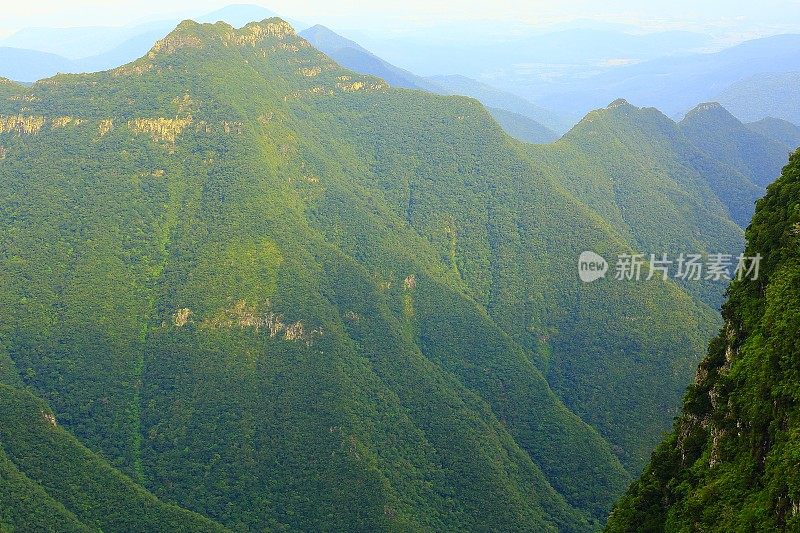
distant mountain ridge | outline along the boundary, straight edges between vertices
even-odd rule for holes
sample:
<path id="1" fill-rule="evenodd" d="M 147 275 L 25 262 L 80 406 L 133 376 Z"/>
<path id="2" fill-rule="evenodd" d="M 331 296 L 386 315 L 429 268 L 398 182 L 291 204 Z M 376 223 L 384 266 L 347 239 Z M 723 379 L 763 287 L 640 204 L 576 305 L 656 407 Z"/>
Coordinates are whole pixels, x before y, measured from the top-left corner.
<path id="1" fill-rule="evenodd" d="M 789 155 L 796 147 L 791 147 L 752 130 L 736 118 L 719 103 L 703 103 L 691 110 L 679 124 L 680 128 L 693 142 L 707 153 L 735 168 L 742 169 L 755 185 L 763 188 L 777 179 Z M 752 212 L 743 214 L 747 224 L 752 216 Z"/>
<path id="2" fill-rule="evenodd" d="M 754 121 L 767 117 L 773 117 L 789 121 L 796 125 L 800 123 L 800 68 L 793 68 L 791 72 L 771 73 L 760 73 L 738 81 L 718 94 L 715 99 L 722 103 L 737 116 L 746 121 Z"/>
<path id="3" fill-rule="evenodd" d="M 523 98 L 513 94 L 477 81 L 467 77 L 458 75 L 441 75 L 425 78 L 443 88 L 439 91 L 445 94 L 458 94 L 476 98 L 489 108 L 498 108 L 525 116 L 539 123 L 557 133 L 565 133 L 573 123 L 570 117 L 566 117 L 541 107 Z"/>
<path id="4" fill-rule="evenodd" d="M 583 112 L 597 107 L 617 96 L 623 96 L 638 105 L 656 107 L 669 116 L 682 114 L 699 102 L 718 99 L 727 104 L 733 103 L 731 99 L 719 95 L 734 84 L 745 78 L 800 70 L 800 35 L 787 34 L 757 39 L 712 54 L 697 54 L 656 59 L 635 65 L 620 67 L 564 87 L 560 86 L 533 88 L 529 91 L 543 105 L 560 111 Z M 757 120 L 768 116 L 787 117 L 775 114 L 774 110 L 766 111 L 760 116 L 753 116 L 745 101 L 731 108 L 735 115 L 740 109 L 747 112 L 741 118 L 748 121 Z"/>
<path id="5" fill-rule="evenodd" d="M 768 117 L 758 121 L 745 124 L 749 129 L 774 140 L 782 143 L 791 149 L 795 149 L 800 146 L 800 127 L 788 121 L 778 118 Z"/>
<path id="6" fill-rule="evenodd" d="M 317 25 L 298 33 L 316 47 L 344 66 L 360 73 L 378 76 L 391 85 L 397 87 L 422 90 L 439 94 L 469 96 L 477 99 L 485 105 L 506 130 L 519 139 L 527 142 L 546 143 L 555 140 L 558 136 L 557 132 L 564 132 L 568 127 L 568 121 L 522 98 L 462 76 L 440 76 L 424 78 L 394 66 L 372 54 L 357 43 L 343 37 L 322 25 Z"/>
<path id="7" fill-rule="evenodd" d="M 397 87 L 424 90 L 434 92 L 438 87 L 434 84 L 428 82 L 422 78 L 390 64 L 376 56 L 353 41 L 345 38 L 326 27 L 319 24 L 299 32 L 299 35 L 312 43 L 315 47 L 324 52 L 341 65 L 360 73 L 373 75 L 381 78 L 391 85 Z"/>

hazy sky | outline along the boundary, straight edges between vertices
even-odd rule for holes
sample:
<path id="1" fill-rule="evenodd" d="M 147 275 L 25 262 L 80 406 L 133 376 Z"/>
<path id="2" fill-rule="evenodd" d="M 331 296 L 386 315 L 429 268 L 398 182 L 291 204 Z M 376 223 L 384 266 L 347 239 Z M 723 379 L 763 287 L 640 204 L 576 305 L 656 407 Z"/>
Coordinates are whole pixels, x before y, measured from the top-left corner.
<path id="1" fill-rule="evenodd" d="M 744 37 L 790 32 L 800 32 L 800 0 L 611 0 L 597 1 L 575 0 L 546 1 L 542 0 L 448 0 L 359 1 L 355 0 L 271 0 L 241 3 L 259 4 L 284 16 L 312 23 L 322 23 L 341 28 L 369 28 L 373 31 L 400 32 L 406 29 L 440 25 L 452 21 L 499 21 L 541 26 L 578 19 L 586 19 L 634 24 L 646 30 L 669 29 L 686 29 L 710 32 L 719 35 L 740 35 Z M 15 0 L 1 0 L 0 37 L 23 27 L 45 26 L 125 25 L 138 20 L 148 20 L 199 15 L 235 2 L 220 0 L 120 0 L 33 0 L 26 2 Z"/>

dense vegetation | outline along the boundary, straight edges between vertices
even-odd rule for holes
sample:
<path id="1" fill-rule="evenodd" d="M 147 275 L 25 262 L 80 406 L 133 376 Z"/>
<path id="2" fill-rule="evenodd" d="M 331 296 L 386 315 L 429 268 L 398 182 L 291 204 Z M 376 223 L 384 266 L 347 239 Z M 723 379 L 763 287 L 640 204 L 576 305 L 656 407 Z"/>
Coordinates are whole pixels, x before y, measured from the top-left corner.
<path id="1" fill-rule="evenodd" d="M 798 370 L 800 366 L 800 185 L 800 153 L 795 153 L 779 180 L 768 188 L 767 196 L 760 201 L 747 234 L 747 254 L 764 256 L 760 277 L 733 282 L 724 310 L 725 326 L 710 346 L 707 358 L 700 364 L 694 384 L 688 387 L 681 416 L 676 420 L 674 430 L 656 449 L 647 468 L 616 507 L 608 524 L 607 531 L 797 531 L 800 527 L 800 463 Z"/>
<path id="2" fill-rule="evenodd" d="M 790 147 L 783 143 L 748 128 L 718 103 L 706 103 L 698 106 L 687 114 L 679 125 L 684 134 L 708 154 L 736 169 L 740 169 L 754 184 L 763 187 L 771 183 L 778 177 L 788 155 L 797 145 Z"/>
<path id="3" fill-rule="evenodd" d="M 790 152 L 800 146 L 800 128 L 790 122 L 780 119 L 768 117 L 764 119 L 746 124 L 749 129 L 766 137 L 777 141 L 790 148 Z"/>
<path id="4" fill-rule="evenodd" d="M 196 514 L 162 502 L 110 466 L 107 462 L 81 445 L 74 437 L 58 426 L 52 413 L 43 403 L 28 392 L 0 384 L 0 478 L 0 531 L 77 531 L 103 531 L 226 531 L 223 527 Z"/>
<path id="5" fill-rule="evenodd" d="M 91 451 L 66 450 L 66 462 L 93 453 L 86 475 L 107 475 L 236 530 L 592 530 L 598 526 L 669 424 L 700 353 L 717 324 L 712 299 L 669 281 L 581 284 L 574 269 L 578 255 L 589 248 L 607 256 L 657 244 L 661 209 L 677 220 L 679 201 L 656 203 L 647 187 L 629 189 L 623 206 L 634 206 L 636 194 L 654 203 L 635 220 L 585 194 L 596 182 L 614 182 L 621 171 L 603 143 L 614 137 L 589 134 L 600 123 L 621 130 L 642 121 L 633 112 L 593 122 L 594 114 L 572 134 L 587 137 L 547 147 L 530 147 L 510 139 L 476 100 L 389 88 L 382 80 L 343 69 L 276 18 L 241 28 L 184 22 L 140 60 L 106 73 L 55 76 L 29 87 L 0 83 L 0 258 L 0 378 L 10 395 L 34 394 L 45 401 L 63 427 Z M 668 198 L 691 201 L 705 213 L 669 230 L 691 234 L 693 251 L 738 244 L 741 234 L 702 169 L 723 165 L 682 140 L 674 144 L 653 143 L 652 160 L 638 167 L 645 181 L 672 184 Z M 50 495 L 41 505 L 88 527 L 119 528 L 88 518 L 41 478 L 30 478 Z M 10 460 L 2 463 L 21 487 L 28 482 L 13 470 L 45 468 L 40 456 L 27 459 L 4 448 Z M 619 137 L 613 147 L 618 161 L 632 161 L 637 137 Z M 28 426 L 15 423 L 5 440 L 17 442 Z M 583 172 L 558 162 L 573 153 Z M 697 167 L 683 162 L 686 154 L 701 161 Z M 74 482 L 85 491 L 96 482 Z"/>

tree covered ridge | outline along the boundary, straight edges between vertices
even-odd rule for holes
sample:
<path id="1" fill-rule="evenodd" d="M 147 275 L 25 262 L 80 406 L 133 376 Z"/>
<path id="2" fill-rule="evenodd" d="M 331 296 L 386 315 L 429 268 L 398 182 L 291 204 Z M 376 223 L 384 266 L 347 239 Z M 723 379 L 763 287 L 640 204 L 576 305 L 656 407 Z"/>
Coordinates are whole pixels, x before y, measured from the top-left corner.
<path id="1" fill-rule="evenodd" d="M 586 531 L 600 520 L 629 477 L 605 440 L 563 405 L 526 352 L 493 322 L 425 236 L 396 214 L 382 191 L 370 189 L 362 178 L 396 179 L 365 167 L 345 113 L 350 105 L 383 123 L 392 117 L 368 79 L 338 68 L 290 33 L 262 36 L 260 30 L 230 33 L 230 27 L 184 23 L 149 56 L 118 71 L 47 79 L 0 104 L 12 127 L 2 132 L 3 244 L 0 302 L 3 312 L 0 365 L 4 382 L 35 391 L 51 405 L 62 425 L 131 478 L 157 495 L 239 530 L 449 530 L 490 528 Z M 481 108 L 462 99 L 432 97 L 425 121 L 439 120 L 450 138 L 461 136 L 466 115 L 506 152 L 505 139 Z M 404 138 L 425 134 L 407 127 L 387 137 L 387 150 L 396 151 Z M 398 114 L 416 109 L 414 93 L 397 95 Z M 560 461 L 554 450 L 569 450 L 571 461 Z M 453 169 L 443 170 L 442 181 L 455 179 Z M 597 487 L 576 480 L 597 479 Z"/>
<path id="2" fill-rule="evenodd" d="M 699 367 L 695 381 L 686 393 L 683 411 L 669 437 L 654 451 L 650 465 L 613 510 L 607 531 L 674 531 L 699 529 L 713 531 L 796 531 L 800 525 L 800 450 L 798 436 L 800 425 L 798 370 L 800 366 L 800 207 L 800 153 L 794 153 L 778 181 L 768 187 L 767 195 L 759 201 L 752 222 L 747 230 L 747 255 L 764 257 L 759 280 L 733 281 L 723 313 L 725 325 L 720 335 L 710 344 L 708 355 Z"/>
<path id="3" fill-rule="evenodd" d="M 103 73 L 55 76 L 1 99 L 0 222 L 0 380 L 46 399 L 63 427 L 161 500 L 178 504 L 236 530 L 590 530 L 597 527 L 661 434 L 716 322 L 711 308 L 672 282 L 580 285 L 573 260 L 588 247 L 606 255 L 639 248 L 638 242 L 568 190 L 561 173 L 508 137 L 475 100 L 388 88 L 379 80 L 342 69 L 275 18 L 236 30 L 227 25 L 185 22 L 137 62 Z M 738 235 L 729 220 L 722 231 L 732 242 Z"/>

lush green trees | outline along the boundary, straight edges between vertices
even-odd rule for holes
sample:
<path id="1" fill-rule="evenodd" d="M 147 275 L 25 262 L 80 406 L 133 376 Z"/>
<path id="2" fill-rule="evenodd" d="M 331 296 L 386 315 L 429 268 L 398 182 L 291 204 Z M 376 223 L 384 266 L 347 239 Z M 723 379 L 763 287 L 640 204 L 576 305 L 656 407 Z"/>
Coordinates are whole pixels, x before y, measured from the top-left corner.
<path id="1" fill-rule="evenodd" d="M 700 364 L 695 381 L 687 391 L 681 416 L 676 420 L 674 431 L 655 451 L 650 464 L 617 505 L 609 520 L 608 531 L 676 531 L 700 529 L 710 531 L 796 531 L 800 525 L 797 503 L 800 499 L 800 449 L 798 445 L 798 380 L 800 313 L 800 154 L 795 154 L 777 182 L 768 187 L 767 195 L 758 204 L 753 220 L 747 231 L 747 254 L 764 256 L 759 277 L 733 282 L 724 311 L 725 325 L 719 337 L 710 344 L 707 358 Z"/>
<path id="2" fill-rule="evenodd" d="M 679 124 L 680 129 L 699 147 L 713 157 L 744 173 L 756 185 L 764 187 L 773 182 L 779 175 L 789 153 L 798 147 L 788 145 L 773 139 L 744 125 L 718 103 L 704 103 L 689 112 Z M 752 212 L 747 212 L 748 217 L 743 226 L 748 223 Z"/>
<path id="3" fill-rule="evenodd" d="M 114 479 L 132 480 L 159 497 L 236 530 L 593 530 L 667 426 L 716 319 L 712 308 L 673 282 L 580 284 L 574 263 L 583 249 L 614 255 L 649 243 L 567 185 L 557 169 L 564 147 L 538 150 L 510 139 L 475 100 L 390 89 L 380 80 L 342 69 L 275 18 L 235 30 L 228 25 L 183 23 L 140 60 L 110 72 L 53 77 L 1 102 L 0 174 L 0 379 L 15 390 L 29 389 L 48 403 L 62 426 L 115 468 Z M 674 189 L 683 199 L 697 193 L 720 225 L 686 225 L 700 244 L 735 241 L 739 232 L 695 172 L 675 167 L 669 146 L 653 155 L 668 159 L 657 172 L 687 182 Z M 584 162 L 608 174 L 605 160 L 600 147 Z M 86 476 L 74 482 L 89 502 L 96 482 Z M 96 523 L 55 497 L 79 524 Z M 654 243 L 658 223 L 649 221 Z M 125 529 L 116 521 L 103 529 Z"/>
<path id="4" fill-rule="evenodd" d="M 226 531 L 223 527 L 199 515 L 160 501 L 82 445 L 71 435 L 59 426 L 55 417 L 45 404 L 28 392 L 0 385 L 0 464 L 0 524 L 14 531 Z"/>

